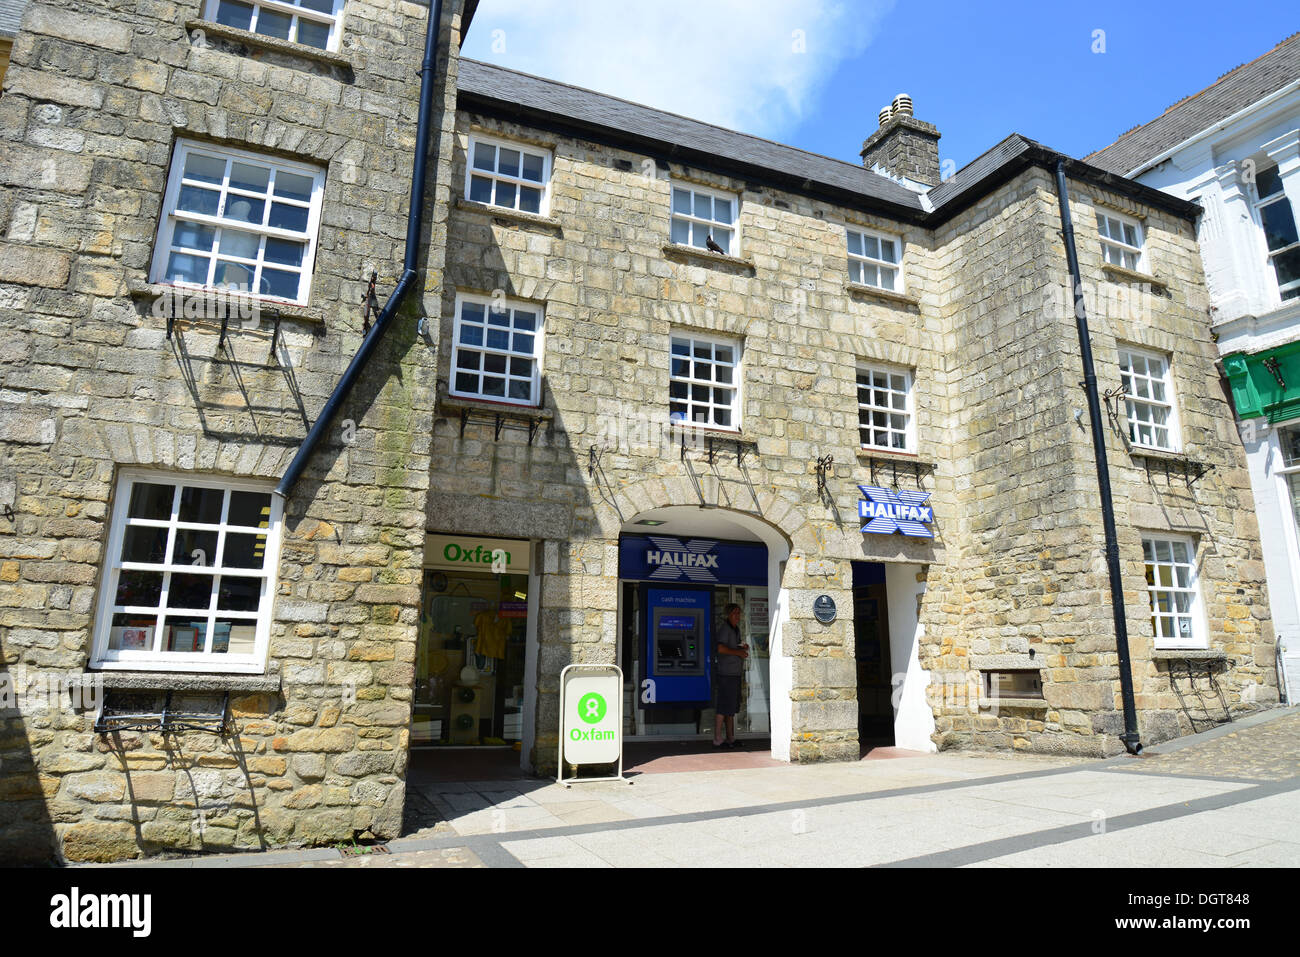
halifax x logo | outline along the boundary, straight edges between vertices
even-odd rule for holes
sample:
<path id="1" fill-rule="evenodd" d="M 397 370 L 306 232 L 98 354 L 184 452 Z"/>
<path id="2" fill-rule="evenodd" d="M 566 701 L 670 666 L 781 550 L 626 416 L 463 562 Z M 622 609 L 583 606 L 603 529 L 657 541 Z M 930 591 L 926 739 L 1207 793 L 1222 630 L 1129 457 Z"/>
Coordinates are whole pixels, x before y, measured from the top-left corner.
<path id="1" fill-rule="evenodd" d="M 929 492 L 903 490 L 895 491 L 879 487 L 862 485 L 860 489 L 867 498 L 859 501 L 859 517 L 870 520 L 860 528 L 863 533 L 892 534 L 898 531 L 907 536 L 934 538 L 933 532 L 927 525 L 934 523 L 932 506 L 924 505 L 930 496 Z"/>

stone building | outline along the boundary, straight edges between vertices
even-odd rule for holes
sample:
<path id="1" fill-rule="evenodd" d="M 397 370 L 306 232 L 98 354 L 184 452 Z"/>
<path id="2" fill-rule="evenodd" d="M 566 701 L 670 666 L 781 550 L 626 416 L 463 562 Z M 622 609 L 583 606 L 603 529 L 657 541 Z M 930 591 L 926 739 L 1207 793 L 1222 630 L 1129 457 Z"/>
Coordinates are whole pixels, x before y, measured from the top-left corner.
<path id="1" fill-rule="evenodd" d="M 1213 313 L 1211 329 L 1230 388 L 1247 459 L 1261 536 L 1275 628 L 1291 703 L 1300 695 L 1300 248 L 1296 212 L 1300 207 L 1300 36 L 1298 32 L 1253 60 L 1223 75 L 1211 86 L 1180 101 L 1154 120 L 1135 128 L 1089 158 L 1095 165 L 1201 204 L 1206 209 L 1198 233 Z"/>
<path id="2" fill-rule="evenodd" d="M 361 302 L 373 271 L 379 300 L 402 282 L 427 5 L 406 2 L 81 4 L 33 0 L 0 99 L 0 318 L 7 331 L 0 350 L 0 642 L 9 698 L 0 714 L 0 855 L 101 861 L 145 853 L 304 844 L 399 832 L 409 762 L 446 760 L 446 747 L 494 747 L 542 774 L 556 770 L 559 674 L 570 662 L 621 665 L 630 738 L 693 739 L 711 735 L 711 634 L 725 605 L 738 604 L 750 650 L 737 732 L 791 761 L 856 758 L 865 742 L 1106 755 L 1120 750 L 1116 656 L 1094 471 L 1053 171 L 1062 156 L 1015 134 L 940 183 L 936 130 L 897 97 L 856 163 L 842 162 L 458 56 L 474 7 L 443 0 L 417 298 L 408 299 L 335 413 L 331 400 L 367 337 Z M 1213 649 L 1226 662 L 1216 684 L 1225 717 L 1277 701 L 1273 640 L 1244 458 L 1216 380 L 1192 204 L 1079 162 L 1066 165 L 1102 388 L 1140 724 L 1147 743 L 1188 731 L 1205 707 L 1189 702 L 1171 664 Z"/>
<path id="3" fill-rule="evenodd" d="M 3 83 L 3 79 L 9 63 L 14 38 L 16 37 L 21 21 L 22 14 L 26 4 L 26 0 L 0 0 L 0 83 Z"/>

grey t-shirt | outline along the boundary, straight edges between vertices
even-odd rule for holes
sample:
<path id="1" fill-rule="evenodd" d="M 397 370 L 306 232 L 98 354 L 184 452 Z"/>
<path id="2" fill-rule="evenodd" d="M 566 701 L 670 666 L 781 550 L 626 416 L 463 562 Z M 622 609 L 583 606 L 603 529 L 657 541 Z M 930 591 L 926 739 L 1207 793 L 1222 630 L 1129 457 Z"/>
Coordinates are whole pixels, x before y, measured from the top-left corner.
<path id="1" fill-rule="evenodd" d="M 717 671 L 719 675 L 738 676 L 743 675 L 744 659 L 734 655 L 727 655 L 719 652 L 717 656 Z M 725 620 L 719 626 L 716 633 L 716 644 L 721 644 L 731 649 L 739 649 L 742 642 L 738 630 Z"/>

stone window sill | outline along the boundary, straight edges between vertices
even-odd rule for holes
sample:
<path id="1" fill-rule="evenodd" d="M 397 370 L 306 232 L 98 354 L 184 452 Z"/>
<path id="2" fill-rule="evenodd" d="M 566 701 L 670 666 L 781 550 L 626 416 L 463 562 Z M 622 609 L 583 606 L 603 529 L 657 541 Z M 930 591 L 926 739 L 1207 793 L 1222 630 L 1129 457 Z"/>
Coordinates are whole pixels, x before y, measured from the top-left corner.
<path id="1" fill-rule="evenodd" d="M 919 298 L 914 296 L 859 283 L 853 282 L 846 282 L 845 288 L 850 294 L 867 297 L 908 305 L 919 305 Z"/>
<path id="2" fill-rule="evenodd" d="M 494 218 L 555 231 L 562 232 L 562 224 L 556 218 L 491 205 L 473 201 L 458 197 L 454 204 L 456 209 L 477 213 Z"/>
<path id="3" fill-rule="evenodd" d="M 1147 284 L 1151 286 L 1154 293 L 1165 294 L 1168 290 L 1168 283 L 1164 280 L 1151 274 L 1129 269 L 1109 263 L 1103 263 L 1103 272 L 1110 280 L 1132 283 Z"/>
<path id="4" fill-rule="evenodd" d="M 1043 666 L 1042 659 L 1021 653 L 1008 653 L 993 655 L 974 655 L 969 657 L 969 668 L 983 672 L 993 672 L 1035 670 L 1041 670 Z"/>
<path id="5" fill-rule="evenodd" d="M 223 290 L 203 289 L 131 280 L 127 283 L 129 295 L 135 300 L 174 300 L 178 298 L 195 302 L 204 314 L 187 320 L 220 323 L 221 310 L 233 305 L 241 308 L 248 305 L 260 318 L 281 319 L 291 319 L 322 326 L 326 323 L 323 311 L 305 306 L 261 298 L 232 295 Z M 236 325 L 241 321 L 236 315 L 229 315 Z M 176 319 L 188 319 L 183 315 L 176 315 Z"/>
<path id="6" fill-rule="evenodd" d="M 1211 662 L 1228 660 L 1225 652 L 1215 649 L 1157 649 L 1152 652 L 1151 661 L 1207 661 Z"/>
<path id="7" fill-rule="evenodd" d="M 225 692 L 248 693 L 277 692 L 281 690 L 281 678 L 280 674 L 260 675 L 209 674 L 177 672 L 135 671 L 88 671 L 80 679 L 86 683 L 101 683 L 104 688 L 118 690 L 200 692 Z"/>
<path id="8" fill-rule="evenodd" d="M 279 53 L 299 59 L 323 64 L 350 74 L 354 74 L 354 65 L 350 58 L 341 54 L 260 34 L 202 19 L 190 19 L 185 22 L 185 29 L 191 36 L 200 32 L 204 38 L 217 38 L 261 50 Z"/>
<path id="9" fill-rule="evenodd" d="M 979 702 L 979 708 L 1002 708 L 1009 707 L 1048 710 L 1049 706 L 1044 698 L 1020 698 L 1006 697 L 988 698 L 981 696 Z"/>
<path id="10" fill-rule="evenodd" d="M 554 419 L 554 410 L 542 407 L 473 399 L 449 395 L 444 391 L 439 395 L 438 404 L 440 413 L 459 415 L 463 412 L 471 412 L 486 413 L 490 415 L 500 415 L 507 418 L 550 421 Z"/>
<path id="11" fill-rule="evenodd" d="M 662 248 L 665 254 L 679 258 L 696 260 L 703 264 L 728 265 L 753 272 L 756 268 L 754 261 L 750 259 L 717 253 L 692 246 L 673 243 L 665 243 Z"/>

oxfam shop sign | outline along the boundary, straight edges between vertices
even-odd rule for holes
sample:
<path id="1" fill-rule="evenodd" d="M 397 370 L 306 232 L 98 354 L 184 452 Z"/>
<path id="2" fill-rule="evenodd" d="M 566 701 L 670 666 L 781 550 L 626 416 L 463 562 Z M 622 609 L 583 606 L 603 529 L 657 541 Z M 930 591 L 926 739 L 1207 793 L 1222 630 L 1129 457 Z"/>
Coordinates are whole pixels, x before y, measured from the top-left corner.
<path id="1" fill-rule="evenodd" d="M 494 539 L 449 535 L 426 535 L 425 567 L 446 570 L 510 573 L 514 574 L 528 572 L 530 564 L 531 544 L 526 540 Z"/>

